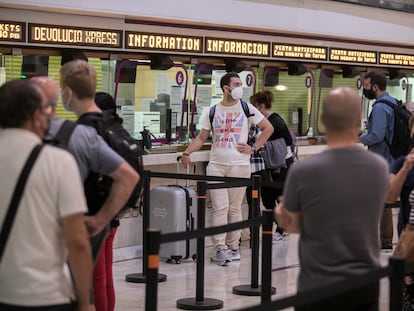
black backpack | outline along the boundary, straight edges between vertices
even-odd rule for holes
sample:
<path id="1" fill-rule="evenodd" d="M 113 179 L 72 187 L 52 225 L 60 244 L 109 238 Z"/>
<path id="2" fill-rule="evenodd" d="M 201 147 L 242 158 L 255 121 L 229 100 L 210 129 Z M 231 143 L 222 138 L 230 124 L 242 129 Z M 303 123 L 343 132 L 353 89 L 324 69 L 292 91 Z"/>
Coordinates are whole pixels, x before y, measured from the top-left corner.
<path id="1" fill-rule="evenodd" d="M 384 139 L 389 148 L 393 158 L 397 158 L 400 156 L 408 154 L 410 147 L 410 131 L 409 127 L 408 122 L 411 116 L 411 114 L 402 103 L 401 101 L 397 100 L 397 104 L 393 104 L 393 103 L 387 100 L 381 100 L 377 102 L 383 103 L 394 109 L 394 125 L 392 141 L 391 143 Z"/>
<path id="2" fill-rule="evenodd" d="M 76 123 L 94 127 L 99 135 L 106 141 L 109 146 L 121 156 L 137 171 L 140 176 L 140 180 L 135 187 L 126 205 L 122 208 L 121 213 L 131 208 L 138 208 L 141 203 L 143 189 L 142 185 L 143 181 L 143 167 L 142 158 L 143 150 L 139 141 L 132 137 L 122 125 L 122 119 L 112 110 L 108 110 L 101 113 L 97 112 L 92 112 L 82 115 Z M 102 206 L 109 194 L 112 183 L 112 178 L 95 172 L 91 172 L 86 179 L 84 183 L 85 194 L 90 214 L 95 214 Z"/>
<path id="3" fill-rule="evenodd" d="M 67 150 L 67 147 L 71 136 L 77 124 L 73 122 L 68 120 L 64 120 L 64 121 L 53 139 L 43 139 L 44 143 L 59 147 Z"/>

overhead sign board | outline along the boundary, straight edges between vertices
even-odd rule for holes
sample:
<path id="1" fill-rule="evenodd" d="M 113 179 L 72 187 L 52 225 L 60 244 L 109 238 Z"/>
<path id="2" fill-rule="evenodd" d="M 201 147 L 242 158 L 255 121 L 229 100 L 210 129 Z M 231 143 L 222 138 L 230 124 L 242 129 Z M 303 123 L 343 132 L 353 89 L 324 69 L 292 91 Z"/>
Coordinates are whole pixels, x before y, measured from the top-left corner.
<path id="1" fill-rule="evenodd" d="M 146 33 L 127 31 L 125 31 L 125 48 L 128 49 L 154 50 L 163 51 L 175 51 L 179 52 L 202 53 L 203 51 L 203 37 L 186 36 L 165 34 Z"/>
<path id="2" fill-rule="evenodd" d="M 87 46 L 98 47 L 118 48 L 122 48 L 122 30 L 101 29 L 95 28 L 74 27 L 57 25 L 35 24 L 29 23 L 28 28 L 28 43 L 37 43 L 59 45 Z"/>
<path id="3" fill-rule="evenodd" d="M 247 56 L 266 57 L 270 57 L 270 42 L 269 42 L 238 40 L 206 37 L 205 40 L 205 48 L 204 50 L 206 54 L 217 54 L 237 56 Z"/>
<path id="4" fill-rule="evenodd" d="M 0 21 L 0 41 L 24 42 L 26 41 L 25 30 L 26 32 L 26 23 L 22 22 L 21 22 Z"/>
<path id="5" fill-rule="evenodd" d="M 352 50 L 348 49 L 344 49 L 330 48 L 329 52 L 329 61 L 332 61 L 346 63 L 351 63 L 372 64 L 377 64 L 377 52 L 375 51 Z"/>
<path id="6" fill-rule="evenodd" d="M 409 66 L 414 67 L 414 55 L 401 54 L 387 53 L 380 52 L 379 55 L 379 64 L 388 65 Z"/>
<path id="7" fill-rule="evenodd" d="M 326 47 L 313 46 L 299 45 L 293 45 L 277 43 L 273 43 L 273 50 L 272 57 L 277 58 L 286 58 L 302 60 L 327 60 L 328 48 Z"/>

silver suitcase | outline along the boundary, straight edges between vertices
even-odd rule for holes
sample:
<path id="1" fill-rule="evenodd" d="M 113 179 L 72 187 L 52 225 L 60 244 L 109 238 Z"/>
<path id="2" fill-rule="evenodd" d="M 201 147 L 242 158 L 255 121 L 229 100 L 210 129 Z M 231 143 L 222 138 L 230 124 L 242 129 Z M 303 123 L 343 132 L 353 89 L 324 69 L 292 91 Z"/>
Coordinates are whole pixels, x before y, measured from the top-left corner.
<path id="1" fill-rule="evenodd" d="M 158 186 L 152 189 L 150 195 L 150 226 L 154 228 L 159 228 L 162 234 L 166 233 L 188 231 L 193 230 L 196 226 L 197 204 L 197 197 L 194 189 L 177 185 L 170 185 L 166 186 Z M 170 262 L 180 263 L 182 259 L 192 258 L 194 261 L 196 258 L 196 239 L 192 239 L 166 243 L 162 243 L 160 247 L 160 257 Z"/>

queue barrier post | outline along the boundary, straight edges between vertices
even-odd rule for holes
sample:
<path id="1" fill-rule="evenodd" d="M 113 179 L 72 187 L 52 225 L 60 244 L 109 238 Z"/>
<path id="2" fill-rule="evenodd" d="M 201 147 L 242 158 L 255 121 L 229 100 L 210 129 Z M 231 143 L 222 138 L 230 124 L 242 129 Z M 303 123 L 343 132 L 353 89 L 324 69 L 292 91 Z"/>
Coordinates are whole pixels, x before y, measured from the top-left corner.
<path id="1" fill-rule="evenodd" d="M 276 288 L 272 287 L 272 239 L 273 217 L 273 210 L 267 209 L 263 211 L 264 220 L 262 228 L 262 270 L 261 272 L 262 280 L 261 303 L 270 302 L 271 300 L 271 295 L 276 294 Z"/>
<path id="2" fill-rule="evenodd" d="M 161 234 L 159 229 L 147 229 L 146 240 L 147 238 L 146 245 L 147 249 L 146 256 L 147 269 L 146 270 L 146 278 L 145 311 L 157 311 L 158 281 L 159 256 L 160 242 L 160 236 Z"/>
<path id="3" fill-rule="evenodd" d="M 403 283 L 404 279 L 405 271 L 405 261 L 403 257 L 395 256 L 391 256 L 389 259 L 390 273 L 389 277 L 390 291 L 390 301 L 389 299 L 390 306 L 390 310 L 402 310 Z"/>
<path id="4" fill-rule="evenodd" d="M 205 248 L 204 237 L 197 238 L 197 250 L 196 273 L 196 297 L 184 298 L 177 300 L 176 303 L 177 308 L 187 310 L 214 310 L 223 308 L 223 301 L 217 299 L 204 297 L 204 266 Z M 204 181 L 200 182 L 197 182 L 197 229 L 205 229 L 205 211 L 207 187 L 207 183 Z"/>
<path id="5" fill-rule="evenodd" d="M 251 284 L 245 285 L 238 285 L 233 287 L 233 294 L 239 295 L 250 296 L 261 296 L 261 287 L 258 283 L 259 265 L 259 231 L 260 227 L 257 223 L 251 227 Z M 260 191 L 261 177 L 258 175 L 253 175 L 252 180 L 252 195 L 251 214 L 253 218 L 260 217 Z"/>
<path id="6" fill-rule="evenodd" d="M 143 215 L 143 229 L 142 262 L 142 273 L 137 273 L 127 274 L 125 277 L 126 282 L 139 283 L 145 283 L 147 279 L 147 253 L 146 245 L 147 241 L 146 237 L 147 235 L 147 231 L 150 227 L 150 184 L 151 180 L 150 177 L 151 173 L 148 169 L 144 171 L 143 182 L 144 191 L 142 217 Z M 167 276 L 163 274 L 158 274 L 158 282 L 164 282 L 167 280 Z"/>

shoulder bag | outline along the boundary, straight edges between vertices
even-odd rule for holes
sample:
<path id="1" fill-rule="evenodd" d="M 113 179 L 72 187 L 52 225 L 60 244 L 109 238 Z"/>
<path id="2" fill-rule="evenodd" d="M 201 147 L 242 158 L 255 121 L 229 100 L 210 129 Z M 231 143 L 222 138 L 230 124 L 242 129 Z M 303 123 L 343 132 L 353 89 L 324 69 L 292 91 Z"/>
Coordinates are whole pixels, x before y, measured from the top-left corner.
<path id="1" fill-rule="evenodd" d="M 29 156 L 21 172 L 14 191 L 11 199 L 10 204 L 3 222 L 3 225 L 0 234 L 0 263 L 6 246 L 8 237 L 12 227 L 24 189 L 27 179 L 34 164 L 43 146 L 42 144 L 39 144 L 34 147 Z"/>

